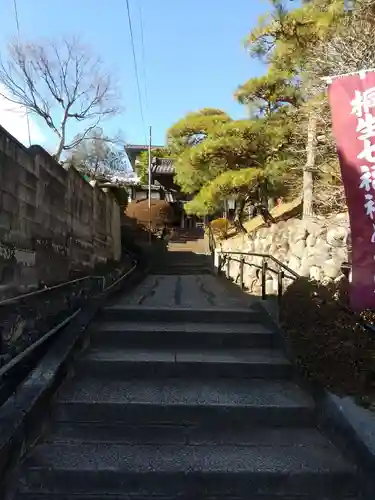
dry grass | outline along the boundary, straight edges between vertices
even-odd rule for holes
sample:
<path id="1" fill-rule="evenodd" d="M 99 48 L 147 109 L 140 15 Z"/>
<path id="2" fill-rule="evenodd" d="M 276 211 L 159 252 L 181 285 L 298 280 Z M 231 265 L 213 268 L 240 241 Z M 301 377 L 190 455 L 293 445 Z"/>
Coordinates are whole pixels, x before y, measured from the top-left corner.
<path id="1" fill-rule="evenodd" d="M 302 203 L 301 199 L 296 199 L 290 202 L 281 204 L 280 206 L 273 208 L 270 212 L 274 219 L 278 222 L 282 220 L 286 220 L 290 218 L 300 214 L 302 209 Z M 255 231 L 261 227 L 265 226 L 264 220 L 260 215 L 243 224 L 248 233 Z"/>

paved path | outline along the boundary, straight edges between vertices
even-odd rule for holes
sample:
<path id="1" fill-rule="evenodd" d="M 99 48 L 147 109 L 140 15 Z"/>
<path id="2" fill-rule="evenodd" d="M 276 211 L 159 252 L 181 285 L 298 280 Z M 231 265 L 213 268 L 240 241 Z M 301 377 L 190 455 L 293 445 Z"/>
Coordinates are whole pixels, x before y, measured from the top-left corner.
<path id="1" fill-rule="evenodd" d="M 232 308 L 241 308 L 249 306 L 250 298 L 244 294 L 229 292 L 228 287 L 214 276 L 210 275 L 150 275 L 131 294 L 119 299 L 118 304 L 149 307 L 171 307 L 203 309 L 213 307 L 223 308 L 227 309 Z"/>

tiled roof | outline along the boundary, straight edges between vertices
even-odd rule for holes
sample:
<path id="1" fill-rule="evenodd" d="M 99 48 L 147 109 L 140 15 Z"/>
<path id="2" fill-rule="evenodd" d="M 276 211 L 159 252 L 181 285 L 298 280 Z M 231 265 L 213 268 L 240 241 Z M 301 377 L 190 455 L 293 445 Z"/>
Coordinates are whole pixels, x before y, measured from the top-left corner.
<path id="1" fill-rule="evenodd" d="M 149 146 L 147 145 L 140 145 L 128 144 L 126 145 L 125 146 L 125 151 L 135 151 L 137 152 L 148 151 Z M 151 148 L 152 150 L 157 149 L 161 149 L 165 146 L 151 146 Z"/>
<path id="2" fill-rule="evenodd" d="M 169 159 L 160 159 L 160 165 L 152 165 L 151 169 L 152 173 L 159 174 L 163 174 L 172 175 L 176 172 L 175 171 L 173 164 L 173 160 Z"/>

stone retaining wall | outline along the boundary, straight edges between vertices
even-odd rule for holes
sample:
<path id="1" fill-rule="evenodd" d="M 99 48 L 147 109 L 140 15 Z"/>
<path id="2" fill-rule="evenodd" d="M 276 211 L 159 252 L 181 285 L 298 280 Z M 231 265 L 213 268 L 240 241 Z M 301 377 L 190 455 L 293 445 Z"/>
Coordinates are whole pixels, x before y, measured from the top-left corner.
<path id="1" fill-rule="evenodd" d="M 222 242 L 220 247 L 224 250 L 263 253 L 272 255 L 300 275 L 323 282 L 334 280 L 341 276 L 341 265 L 348 260 L 349 223 L 347 214 L 341 214 L 326 218 L 316 218 L 306 221 L 294 218 L 274 224 L 269 227 L 263 227 L 254 232 L 247 235 L 241 235 Z M 262 257 L 246 257 L 246 261 L 258 267 L 245 265 L 244 285 L 252 292 L 259 291 L 260 277 L 258 270 L 262 263 Z M 277 293 L 277 276 L 269 272 L 266 286 L 268 293 Z M 230 277 L 236 281 L 239 277 L 239 262 L 232 262 L 230 266 Z M 269 261 L 269 266 L 276 269 L 277 265 Z M 287 285 L 289 280 L 285 280 Z"/>
<path id="2" fill-rule="evenodd" d="M 114 197 L 95 186 L 90 185 L 74 168 L 64 169 L 49 153 L 39 146 L 25 147 L 0 126 L 0 299 L 12 294 L 15 289 L 20 290 L 35 285 L 41 280 L 48 284 L 66 281 L 72 273 L 81 272 L 88 274 L 97 264 L 120 259 L 121 255 L 120 209 Z"/>

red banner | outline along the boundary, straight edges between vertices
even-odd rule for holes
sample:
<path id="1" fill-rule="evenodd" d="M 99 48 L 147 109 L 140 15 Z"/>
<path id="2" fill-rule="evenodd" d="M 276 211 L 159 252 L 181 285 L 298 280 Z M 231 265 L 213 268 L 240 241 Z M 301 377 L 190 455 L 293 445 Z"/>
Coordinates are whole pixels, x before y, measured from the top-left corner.
<path id="1" fill-rule="evenodd" d="M 357 75 L 335 78 L 329 87 L 329 98 L 332 115 L 333 133 L 335 137 L 350 218 L 352 249 L 352 279 L 350 295 L 351 306 L 354 310 L 359 311 L 369 308 L 375 308 L 375 72 L 365 74 L 364 79 Z"/>

